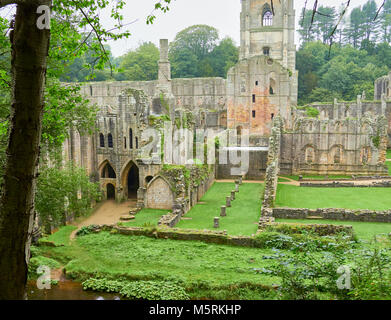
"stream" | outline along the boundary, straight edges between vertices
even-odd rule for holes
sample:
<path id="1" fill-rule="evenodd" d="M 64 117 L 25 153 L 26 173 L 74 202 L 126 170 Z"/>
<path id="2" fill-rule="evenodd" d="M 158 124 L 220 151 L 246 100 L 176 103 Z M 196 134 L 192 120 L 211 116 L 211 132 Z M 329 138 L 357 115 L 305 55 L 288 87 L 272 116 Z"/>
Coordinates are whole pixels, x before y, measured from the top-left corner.
<path id="1" fill-rule="evenodd" d="M 120 296 L 117 294 L 105 293 L 89 291 L 84 291 L 82 287 L 81 283 L 76 282 L 69 280 L 62 280 L 56 285 L 52 285 L 50 289 L 45 289 L 41 290 L 37 288 L 36 281 L 29 281 L 27 285 L 27 292 L 28 300 L 120 300 Z"/>

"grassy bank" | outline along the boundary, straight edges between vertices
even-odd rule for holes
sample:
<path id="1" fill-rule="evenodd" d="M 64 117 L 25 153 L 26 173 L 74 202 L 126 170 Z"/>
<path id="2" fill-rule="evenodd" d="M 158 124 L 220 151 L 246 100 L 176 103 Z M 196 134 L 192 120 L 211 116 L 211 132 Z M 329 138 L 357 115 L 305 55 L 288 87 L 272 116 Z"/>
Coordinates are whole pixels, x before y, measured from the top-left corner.
<path id="1" fill-rule="evenodd" d="M 277 192 L 276 205 L 278 207 L 305 208 L 313 209 L 324 208 L 364 209 L 377 210 L 387 210 L 391 208 L 391 188 L 315 188 L 299 187 L 279 184 Z"/>
<path id="2" fill-rule="evenodd" d="M 249 184 L 240 185 L 240 192 L 236 194 L 236 200 L 232 202 L 232 207 L 227 209 L 227 217 L 220 218 L 220 231 L 225 230 L 231 235 L 244 235 L 249 236 L 253 234 L 257 231 L 257 223 L 259 220 L 261 209 L 261 196 L 263 188 L 263 184 Z M 215 183 L 196 206 L 188 213 L 184 217 L 177 226 L 178 228 L 193 229 L 206 229 L 210 230 L 214 229 L 213 224 L 214 217 L 220 217 L 221 206 L 226 205 L 226 196 L 229 196 L 231 191 L 235 189 L 234 183 Z"/>

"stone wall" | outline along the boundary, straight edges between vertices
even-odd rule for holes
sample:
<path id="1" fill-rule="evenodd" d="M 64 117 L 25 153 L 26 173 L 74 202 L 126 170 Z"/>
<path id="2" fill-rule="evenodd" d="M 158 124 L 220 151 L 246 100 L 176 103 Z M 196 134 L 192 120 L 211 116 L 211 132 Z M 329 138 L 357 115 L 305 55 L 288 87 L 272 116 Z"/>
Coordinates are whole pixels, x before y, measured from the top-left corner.
<path id="1" fill-rule="evenodd" d="M 181 217 L 189 211 L 192 207 L 196 205 L 213 184 L 215 180 L 215 170 L 214 166 L 173 166 L 165 165 L 158 176 L 149 183 L 145 191 L 144 199 L 144 204 L 146 208 L 172 210 L 172 213 L 162 217 L 159 224 L 173 227 L 179 222 Z"/>
<path id="2" fill-rule="evenodd" d="M 358 210 L 338 209 L 318 209 L 314 210 L 308 209 L 279 208 L 278 208 L 273 208 L 272 213 L 273 217 L 277 219 L 296 219 L 300 220 L 305 219 L 319 219 L 332 220 L 345 221 L 376 222 L 380 222 L 391 223 L 391 210 L 385 211 Z"/>
<path id="3" fill-rule="evenodd" d="M 171 186 L 163 176 L 158 176 L 152 180 L 148 185 L 146 189 L 145 200 L 145 207 L 152 209 L 161 209 L 172 210 L 174 202 L 174 193 Z"/>
<path id="4" fill-rule="evenodd" d="M 354 182 L 346 182 L 335 181 L 331 182 L 322 183 L 310 182 L 304 182 L 300 183 L 300 187 L 307 187 L 328 188 L 342 188 L 347 187 L 358 188 L 379 187 L 386 188 L 390 188 L 391 186 L 391 181 L 377 181 L 369 183 L 361 184 L 357 184 Z"/>
<path id="5" fill-rule="evenodd" d="M 282 148 L 280 168 L 283 174 L 292 175 L 306 174 L 311 175 L 326 175 L 330 174 L 337 175 L 365 174 L 372 175 L 387 175 L 387 169 L 385 163 L 388 138 L 387 133 L 387 120 L 384 115 L 384 105 L 379 104 L 373 112 L 365 111 L 367 107 L 359 100 L 357 105 L 350 105 L 348 109 L 345 103 L 335 103 L 332 109 L 329 105 L 319 106 L 320 116 L 316 118 L 311 118 L 298 111 L 292 128 L 284 131 L 282 138 Z"/>

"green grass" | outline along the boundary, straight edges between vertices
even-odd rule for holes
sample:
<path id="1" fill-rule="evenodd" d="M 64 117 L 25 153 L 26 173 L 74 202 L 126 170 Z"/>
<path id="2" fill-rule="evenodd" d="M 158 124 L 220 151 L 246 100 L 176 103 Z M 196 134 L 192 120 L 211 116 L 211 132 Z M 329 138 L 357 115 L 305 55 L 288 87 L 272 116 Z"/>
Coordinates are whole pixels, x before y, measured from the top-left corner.
<path id="1" fill-rule="evenodd" d="M 391 161 L 387 161 L 386 164 L 388 168 L 388 172 L 390 176 L 391 174 Z"/>
<path id="2" fill-rule="evenodd" d="M 385 223 L 356 222 L 343 221 L 321 220 L 303 220 L 281 219 L 276 219 L 276 222 L 289 223 L 312 224 L 320 224 L 343 225 L 349 225 L 353 226 L 354 231 L 358 238 L 365 240 L 370 240 L 374 238 L 374 236 L 382 234 L 391 234 L 391 224 Z"/>
<path id="3" fill-rule="evenodd" d="M 391 159 L 391 149 L 388 149 L 387 152 L 387 159 Z"/>
<path id="4" fill-rule="evenodd" d="M 65 265 L 67 277 L 80 281 L 93 277 L 104 277 L 110 279 L 147 280 L 166 281 L 178 281 L 193 298 L 224 299 L 259 299 L 270 298 L 270 294 L 276 295 L 263 287 L 278 283 L 278 278 L 259 274 L 253 269 L 271 266 L 272 260 L 262 259 L 265 255 L 269 256 L 273 254 L 273 250 L 236 247 L 222 245 L 208 244 L 196 241 L 165 240 L 138 236 L 128 236 L 103 232 L 75 238 L 71 246 L 53 248 L 47 247 L 40 247 L 35 250 L 37 255 L 53 258 Z"/>
<path id="5" fill-rule="evenodd" d="M 136 219 L 128 222 L 123 223 L 121 224 L 127 227 L 134 227 L 153 226 L 157 226 L 158 223 L 161 217 L 162 216 L 167 214 L 171 211 L 167 210 L 147 209 L 143 209 L 138 213 L 136 215 Z"/>
<path id="6" fill-rule="evenodd" d="M 299 187 L 279 184 L 277 192 L 276 207 L 307 208 L 311 209 L 326 208 L 362 209 L 377 210 L 387 210 L 391 208 L 391 188 L 315 188 Z"/>
<path id="7" fill-rule="evenodd" d="M 77 229 L 77 227 L 76 226 L 68 225 L 70 226 L 65 226 L 60 228 L 58 231 L 47 237 L 42 239 L 45 240 L 50 241 L 56 244 L 57 245 L 68 245 L 70 241 L 70 236 L 73 231 Z"/>
<path id="8" fill-rule="evenodd" d="M 263 188 L 263 184 L 244 184 L 240 186 L 240 192 L 236 194 L 236 199 L 232 203 L 232 207 L 227 209 L 227 217 L 221 217 L 220 216 L 221 206 L 226 205 L 226 196 L 229 196 L 231 191 L 235 189 L 234 183 L 215 183 L 202 199 L 200 203 L 193 207 L 191 211 L 185 215 L 185 218 L 191 218 L 191 220 L 182 219 L 177 226 L 178 228 L 191 229 L 223 230 L 227 230 L 228 234 L 233 235 L 244 235 L 249 236 L 255 233 L 258 227 L 257 224 L 259 220 L 261 209 L 261 196 Z M 220 217 L 220 218 L 220 229 L 214 229 L 213 226 L 214 217 Z"/>

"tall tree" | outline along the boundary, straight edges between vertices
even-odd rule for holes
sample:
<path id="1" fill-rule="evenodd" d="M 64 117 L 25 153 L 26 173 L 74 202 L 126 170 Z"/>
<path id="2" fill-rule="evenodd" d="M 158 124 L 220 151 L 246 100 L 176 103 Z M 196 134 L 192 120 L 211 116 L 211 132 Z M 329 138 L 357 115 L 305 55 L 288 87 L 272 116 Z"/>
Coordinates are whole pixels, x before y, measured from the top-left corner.
<path id="1" fill-rule="evenodd" d="M 120 67 L 122 70 L 123 76 L 122 78 L 127 80 L 140 81 L 156 80 L 158 76 L 158 70 L 159 50 L 156 45 L 150 42 L 142 43 L 135 51 L 130 51 L 121 58 L 121 62 Z"/>
<path id="2" fill-rule="evenodd" d="M 1 191 L 0 208 L 0 299 L 21 299 L 25 297 L 25 286 L 27 279 L 27 267 L 31 234 L 34 216 L 34 201 L 44 105 L 44 94 L 50 39 L 51 35 L 50 30 L 44 26 L 48 24 L 47 8 L 53 8 L 54 12 L 66 22 L 60 26 L 59 34 L 63 39 L 62 43 L 68 50 L 67 54 L 75 55 L 82 47 L 86 51 L 85 39 L 81 39 L 79 32 L 80 28 L 85 29 L 89 26 L 91 30 L 90 34 L 95 34 L 98 40 L 95 46 L 98 57 L 101 61 L 98 67 L 107 63 L 108 55 L 102 43 L 107 39 L 117 39 L 130 34 L 118 34 L 104 28 L 99 17 L 98 12 L 110 6 L 110 1 L 82 0 L 0 0 L 0 8 L 13 4 L 17 5 L 15 18 L 10 35 L 10 39 L 12 51 L 11 70 L 12 80 L 12 102 L 8 143 L 3 186 Z M 112 7 L 111 16 L 116 23 L 114 30 L 121 27 L 123 18 L 119 11 L 125 6 L 125 1 L 117 0 Z M 167 4 L 171 0 L 165 0 L 156 8 L 165 10 L 163 3 Z M 153 22 L 153 15 L 148 21 Z M 59 56 L 52 54 L 53 59 Z"/>

